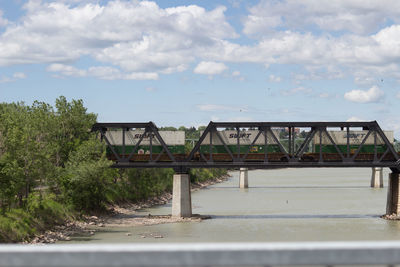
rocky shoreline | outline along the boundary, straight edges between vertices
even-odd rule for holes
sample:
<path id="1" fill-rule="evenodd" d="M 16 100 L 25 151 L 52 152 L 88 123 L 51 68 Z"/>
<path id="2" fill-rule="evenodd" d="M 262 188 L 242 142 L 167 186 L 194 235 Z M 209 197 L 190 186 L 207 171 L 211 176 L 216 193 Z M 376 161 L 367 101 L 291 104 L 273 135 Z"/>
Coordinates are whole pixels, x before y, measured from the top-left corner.
<path id="1" fill-rule="evenodd" d="M 144 225 L 150 225 L 168 223 L 200 221 L 211 217 L 206 216 L 194 215 L 189 218 L 185 218 L 173 217 L 170 215 L 154 216 L 150 214 L 147 216 L 140 216 L 136 215 L 136 211 L 144 208 L 148 208 L 157 205 L 162 205 L 168 203 L 172 198 L 172 194 L 168 192 L 156 197 L 152 198 L 146 201 L 137 203 L 125 203 L 122 205 L 116 205 L 108 207 L 107 213 L 97 216 L 84 216 L 81 221 L 68 221 L 63 225 L 57 226 L 52 229 L 34 237 L 30 242 L 22 242 L 26 244 L 45 244 L 54 243 L 61 240 L 66 241 L 70 240 L 72 235 L 93 235 L 99 227 L 129 226 Z M 191 184 L 191 192 L 225 181 L 231 176 L 228 175 L 201 183 Z"/>
<path id="2" fill-rule="evenodd" d="M 380 217 L 387 220 L 398 220 L 396 221 L 400 220 L 400 216 L 395 214 L 394 212 L 393 214 L 387 215 L 389 214 L 383 215 Z"/>

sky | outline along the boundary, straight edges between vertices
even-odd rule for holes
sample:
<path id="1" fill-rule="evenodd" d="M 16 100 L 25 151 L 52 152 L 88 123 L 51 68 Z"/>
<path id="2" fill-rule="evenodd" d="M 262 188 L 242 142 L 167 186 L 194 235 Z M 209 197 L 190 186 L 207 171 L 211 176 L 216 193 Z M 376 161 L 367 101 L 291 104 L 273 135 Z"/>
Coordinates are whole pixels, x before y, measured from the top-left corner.
<path id="1" fill-rule="evenodd" d="M 36 100 L 54 104 L 56 98 L 62 95 L 70 99 L 82 99 L 89 112 L 97 113 L 99 122 L 155 122 L 157 126 L 192 126 L 207 125 L 209 121 L 349 121 L 376 120 L 384 130 L 395 130 L 395 136 L 400 139 L 400 1 L 396 0 L 281 0 L 250 1 L 238 0 L 216 0 L 188 1 L 178 0 L 146 1 L 124 0 L 0 0 L 0 102 L 23 102 L 30 104 Z"/>

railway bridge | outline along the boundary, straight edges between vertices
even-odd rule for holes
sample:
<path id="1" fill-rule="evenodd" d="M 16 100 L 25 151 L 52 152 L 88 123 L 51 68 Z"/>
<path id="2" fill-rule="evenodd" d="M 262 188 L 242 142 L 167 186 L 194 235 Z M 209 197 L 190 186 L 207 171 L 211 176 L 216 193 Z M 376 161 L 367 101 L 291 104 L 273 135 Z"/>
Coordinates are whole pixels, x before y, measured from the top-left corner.
<path id="1" fill-rule="evenodd" d="M 393 147 L 393 132 L 384 132 L 376 121 L 368 122 L 210 122 L 203 132 L 194 146 L 189 149 L 185 144 L 184 134 L 177 132 L 169 134 L 159 130 L 153 122 L 141 123 L 96 123 L 91 130 L 97 132 L 107 145 L 108 157 L 114 161 L 113 168 L 174 168 L 175 174 L 173 180 L 172 216 L 190 217 L 192 213 L 191 207 L 190 182 L 188 171 L 191 168 L 222 168 L 235 169 L 240 168 L 240 182 L 243 187 L 247 186 L 247 169 L 335 167 L 368 167 L 373 169 L 371 184 L 379 187 L 383 187 L 382 178 L 382 167 L 390 168 L 387 205 L 386 214 L 400 214 L 400 157 Z"/>

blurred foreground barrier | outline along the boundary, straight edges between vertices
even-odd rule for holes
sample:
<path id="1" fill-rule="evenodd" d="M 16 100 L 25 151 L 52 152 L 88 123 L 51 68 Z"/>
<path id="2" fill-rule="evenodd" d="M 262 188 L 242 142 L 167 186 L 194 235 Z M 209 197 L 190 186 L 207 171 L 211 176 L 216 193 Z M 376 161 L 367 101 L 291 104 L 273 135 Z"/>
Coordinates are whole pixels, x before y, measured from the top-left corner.
<path id="1" fill-rule="evenodd" d="M 268 266 L 291 265 L 364 265 L 392 265 L 400 263 L 400 242 L 388 242 L 317 242 L 295 243 L 211 243 L 167 244 L 113 244 L 91 245 L 0 245 L 0 266 L 6 266 L 110 266 L 236 266 Z"/>

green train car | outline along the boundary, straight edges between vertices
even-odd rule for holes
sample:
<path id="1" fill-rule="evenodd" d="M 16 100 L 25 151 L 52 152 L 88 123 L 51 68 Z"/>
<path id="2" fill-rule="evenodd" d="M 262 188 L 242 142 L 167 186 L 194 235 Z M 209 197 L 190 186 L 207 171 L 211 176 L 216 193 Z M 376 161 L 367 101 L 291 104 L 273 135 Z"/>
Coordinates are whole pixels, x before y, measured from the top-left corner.
<path id="1" fill-rule="evenodd" d="M 219 154 L 228 153 L 225 148 L 224 144 L 222 143 L 221 138 L 222 139 L 231 152 L 235 154 L 239 152 L 241 154 L 245 154 L 249 150 L 249 146 L 251 146 L 250 149 L 249 154 L 265 154 L 265 148 L 267 147 L 267 153 L 277 153 L 281 152 L 279 146 L 273 137 L 269 133 L 267 141 L 268 146 L 265 145 L 265 137 L 262 133 L 257 139 L 256 142 L 252 145 L 253 141 L 257 136 L 259 132 L 258 130 L 254 130 L 240 131 L 239 135 L 240 144 L 238 152 L 237 139 L 238 134 L 236 130 L 226 130 L 224 131 L 219 131 L 221 139 L 218 136 L 214 131 L 212 134 L 212 154 Z M 205 154 L 210 154 L 210 133 L 208 133 L 200 147 L 200 151 Z M 279 132 L 276 130 L 273 130 L 274 134 L 279 140 Z"/>
<path id="2" fill-rule="evenodd" d="M 351 154 L 355 153 L 359 148 L 362 141 L 365 137 L 369 131 L 350 131 L 348 135 L 346 131 L 328 131 L 330 135 L 335 142 L 338 148 L 343 154 L 347 153 L 347 137 L 349 134 L 349 149 Z M 315 153 L 319 153 L 321 145 L 321 151 L 324 153 L 338 153 L 335 147 L 326 135 L 322 135 L 322 142 L 320 142 L 320 138 L 318 134 L 315 134 L 313 141 L 313 150 Z M 372 132 L 368 137 L 363 145 L 360 150 L 360 153 L 374 153 L 375 146 L 374 145 L 374 135 Z M 376 139 L 377 149 L 377 153 L 383 153 L 387 150 L 387 146 L 384 142 L 382 138 L 377 135 L 377 141 Z M 384 131 L 385 135 L 391 144 L 395 143 L 394 142 L 394 136 L 393 131 Z"/>
<path id="3" fill-rule="evenodd" d="M 125 131 L 125 153 L 124 153 L 122 145 L 123 143 L 123 131 L 107 131 L 105 135 L 109 141 L 116 153 L 121 155 L 123 154 L 130 154 L 138 142 L 144 134 L 144 130 L 135 130 L 131 131 Z M 185 131 L 159 131 L 160 135 L 166 144 L 169 150 L 173 154 L 185 154 Z M 162 151 L 163 147 L 153 133 L 147 133 L 146 133 L 141 142 L 138 148 L 134 154 L 145 155 L 150 153 L 150 134 L 152 135 L 152 154 L 158 154 Z M 111 155 L 112 153 L 111 149 L 107 147 L 107 154 Z"/>

